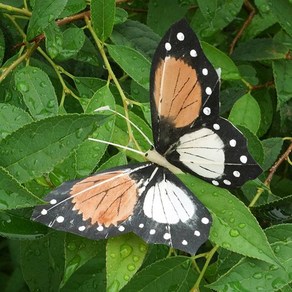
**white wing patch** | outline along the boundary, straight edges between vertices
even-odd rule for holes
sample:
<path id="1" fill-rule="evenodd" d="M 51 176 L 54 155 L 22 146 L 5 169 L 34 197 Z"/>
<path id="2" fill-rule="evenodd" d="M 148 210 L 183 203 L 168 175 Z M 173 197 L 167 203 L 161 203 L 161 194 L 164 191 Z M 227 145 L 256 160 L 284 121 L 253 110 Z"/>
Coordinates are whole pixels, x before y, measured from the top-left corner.
<path id="1" fill-rule="evenodd" d="M 216 178 L 221 177 L 224 173 L 224 169 L 225 155 L 223 150 L 224 148 L 224 144 L 220 137 L 216 133 L 206 127 L 197 131 L 187 134 L 183 135 L 179 140 L 179 145 L 176 150 L 180 156 L 179 160 L 183 163 L 189 168 L 193 171 L 202 176 L 208 178 Z"/>
<path id="2" fill-rule="evenodd" d="M 195 206 L 186 193 L 181 189 L 173 183 L 169 181 L 164 178 L 163 180 L 158 182 L 149 189 L 145 196 L 143 207 L 144 214 L 149 218 L 159 223 L 170 224 L 176 224 L 180 221 L 184 223 L 191 218 L 194 220 L 193 216 L 194 216 L 196 210 Z"/>

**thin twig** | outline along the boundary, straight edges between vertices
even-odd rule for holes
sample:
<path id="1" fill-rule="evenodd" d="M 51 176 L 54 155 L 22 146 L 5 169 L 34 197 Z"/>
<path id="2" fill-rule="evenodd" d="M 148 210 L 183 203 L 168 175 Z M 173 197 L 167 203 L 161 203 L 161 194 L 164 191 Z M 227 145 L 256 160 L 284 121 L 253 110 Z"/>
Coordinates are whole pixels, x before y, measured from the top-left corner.
<path id="1" fill-rule="evenodd" d="M 292 149 L 292 141 L 291 143 L 287 149 L 269 170 L 269 174 L 265 180 L 264 183 L 268 188 L 275 173 L 283 161 L 288 160 L 289 154 L 291 153 Z M 251 202 L 248 207 L 253 207 L 261 195 L 264 191 L 264 189 L 263 188 L 259 188 L 255 196 Z"/>
<path id="2" fill-rule="evenodd" d="M 248 17 L 239 31 L 233 40 L 230 46 L 229 55 L 233 54 L 234 48 L 237 42 L 243 33 L 246 28 L 250 23 L 252 20 L 254 16 L 256 11 L 255 9 L 248 0 L 245 0 L 244 3 L 245 6 L 250 13 Z"/>

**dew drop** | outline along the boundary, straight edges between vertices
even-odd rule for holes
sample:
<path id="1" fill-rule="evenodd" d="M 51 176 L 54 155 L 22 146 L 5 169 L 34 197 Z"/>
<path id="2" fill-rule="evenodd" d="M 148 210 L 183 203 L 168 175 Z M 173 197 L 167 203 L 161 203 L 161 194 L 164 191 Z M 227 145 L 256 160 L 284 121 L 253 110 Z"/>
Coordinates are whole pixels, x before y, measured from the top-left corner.
<path id="1" fill-rule="evenodd" d="M 140 252 L 145 252 L 147 248 L 148 247 L 144 244 L 141 244 L 139 248 Z"/>
<path id="2" fill-rule="evenodd" d="M 23 82 L 19 82 L 18 84 L 17 82 L 17 87 L 19 91 L 23 92 L 27 92 L 29 91 L 29 87 L 27 83 Z"/>
<path id="3" fill-rule="evenodd" d="M 255 273 L 253 276 L 253 278 L 257 279 L 261 279 L 263 276 L 263 274 L 261 273 Z"/>
<path id="4" fill-rule="evenodd" d="M 280 247 L 281 246 L 277 245 L 273 247 L 274 252 L 277 253 L 280 251 Z"/>
<path id="5" fill-rule="evenodd" d="M 128 275 L 124 275 L 124 279 L 125 281 L 129 281 L 130 280 L 130 276 Z"/>
<path id="6" fill-rule="evenodd" d="M 236 229 L 231 229 L 229 233 L 231 237 L 236 237 L 240 235 L 239 231 Z"/>
<path id="7" fill-rule="evenodd" d="M 225 242 L 223 242 L 222 245 L 222 247 L 227 249 L 231 247 L 231 245 L 229 243 Z"/>
<path id="8" fill-rule="evenodd" d="M 120 248 L 120 255 L 122 258 L 126 258 L 127 257 L 132 253 L 133 249 L 130 245 L 127 244 L 123 244 Z"/>
<path id="9" fill-rule="evenodd" d="M 233 223 L 235 221 L 235 217 L 234 219 L 233 217 L 229 219 L 229 222 Z"/>
<path id="10" fill-rule="evenodd" d="M 137 267 L 133 264 L 129 264 L 127 267 L 128 270 L 130 271 L 134 271 L 136 268 Z"/>
<path id="11" fill-rule="evenodd" d="M 271 271 L 275 271 L 279 269 L 280 268 L 276 265 L 273 264 L 269 266 L 269 270 Z"/>
<path id="12" fill-rule="evenodd" d="M 133 256 L 133 260 L 134 262 L 138 262 L 140 258 L 137 256 Z"/>
<path id="13" fill-rule="evenodd" d="M 279 289 L 283 286 L 285 285 L 285 281 L 279 278 L 277 278 L 271 283 L 273 284 L 271 284 L 274 289 Z"/>
<path id="14" fill-rule="evenodd" d="M 112 258 L 116 258 L 116 254 L 115 253 L 111 253 L 110 256 Z"/>
<path id="15" fill-rule="evenodd" d="M 76 250 L 76 246 L 75 242 L 71 242 L 67 244 L 67 248 L 71 251 L 72 251 Z"/>
<path id="16" fill-rule="evenodd" d="M 245 223 L 241 223 L 237 226 L 240 226 L 238 227 L 242 229 L 245 228 L 246 224 Z"/>

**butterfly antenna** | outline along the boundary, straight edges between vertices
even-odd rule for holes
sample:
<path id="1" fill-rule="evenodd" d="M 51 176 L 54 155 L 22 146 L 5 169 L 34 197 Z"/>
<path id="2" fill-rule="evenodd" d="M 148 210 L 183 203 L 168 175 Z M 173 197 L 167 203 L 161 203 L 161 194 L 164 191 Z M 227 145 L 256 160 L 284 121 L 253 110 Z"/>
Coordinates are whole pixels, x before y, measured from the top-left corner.
<path id="1" fill-rule="evenodd" d="M 127 121 L 142 135 L 149 144 L 150 145 L 153 147 L 154 147 L 153 143 L 151 141 L 140 128 L 136 125 L 130 120 L 126 117 L 118 112 L 112 109 L 108 106 L 103 106 L 105 107 L 101 107 L 95 110 L 96 112 L 99 111 L 109 111 L 114 113 L 121 117 Z"/>
<path id="2" fill-rule="evenodd" d="M 146 153 L 143 152 L 129 147 L 114 143 L 103 140 L 92 138 L 88 138 L 88 140 L 89 140 L 105 144 L 110 145 L 117 147 L 133 152 L 137 153 L 141 155 L 145 156 Z"/>

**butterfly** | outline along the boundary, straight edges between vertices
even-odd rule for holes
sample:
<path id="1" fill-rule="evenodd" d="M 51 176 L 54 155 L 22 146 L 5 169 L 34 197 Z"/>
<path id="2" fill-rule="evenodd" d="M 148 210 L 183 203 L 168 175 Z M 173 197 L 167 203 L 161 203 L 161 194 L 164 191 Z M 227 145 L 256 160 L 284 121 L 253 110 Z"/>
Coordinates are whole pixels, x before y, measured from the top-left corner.
<path id="1" fill-rule="evenodd" d="M 207 240 L 212 222 L 212 218 L 208 210 L 172 172 L 183 171 L 197 176 L 217 186 L 226 187 L 239 187 L 248 180 L 256 178 L 262 170 L 248 152 L 246 139 L 230 122 L 219 116 L 219 93 L 220 79 L 216 71 L 203 53 L 199 41 L 184 18 L 171 26 L 159 44 L 153 58 L 150 76 L 150 101 L 154 142 L 154 148 L 146 152 L 148 162 L 118 167 L 96 173 L 86 178 L 66 182 L 45 196 L 46 205 L 37 206 L 33 212 L 32 219 L 55 229 L 74 233 L 92 239 L 101 239 L 119 235 L 124 233 L 133 232 L 149 243 L 161 243 L 194 255 L 198 248 Z"/>

